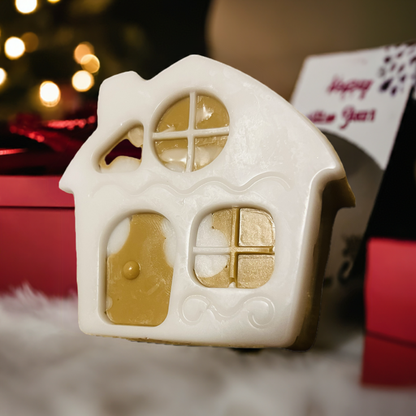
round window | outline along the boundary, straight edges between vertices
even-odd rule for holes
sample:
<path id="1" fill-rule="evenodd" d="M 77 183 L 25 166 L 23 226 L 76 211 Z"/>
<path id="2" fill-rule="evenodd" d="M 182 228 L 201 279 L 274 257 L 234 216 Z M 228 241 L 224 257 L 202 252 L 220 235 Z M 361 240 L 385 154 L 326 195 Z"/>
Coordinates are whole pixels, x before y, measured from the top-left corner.
<path id="1" fill-rule="evenodd" d="M 214 97 L 191 92 L 189 96 L 174 103 L 162 116 L 153 135 L 154 146 L 159 159 L 168 169 L 179 172 L 189 172 L 201 169 L 209 164 L 218 157 L 225 145 L 229 134 L 229 115 L 224 105 Z"/>

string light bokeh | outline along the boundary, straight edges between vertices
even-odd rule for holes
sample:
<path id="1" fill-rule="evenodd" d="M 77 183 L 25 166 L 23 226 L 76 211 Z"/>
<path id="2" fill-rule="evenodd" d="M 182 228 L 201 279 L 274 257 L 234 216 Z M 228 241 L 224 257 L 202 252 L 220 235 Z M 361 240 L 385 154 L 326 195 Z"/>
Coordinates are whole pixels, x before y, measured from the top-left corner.
<path id="1" fill-rule="evenodd" d="M 0 86 L 2 86 L 5 82 L 7 78 L 7 72 L 2 68 L 0 68 Z"/>
<path id="2" fill-rule="evenodd" d="M 85 54 L 82 58 L 80 63 L 83 69 L 93 74 L 97 72 L 100 68 L 100 63 L 98 59 L 95 55 L 89 54 Z"/>
<path id="3" fill-rule="evenodd" d="M 82 59 L 85 55 L 94 54 L 94 47 L 88 42 L 83 42 L 79 44 L 78 44 L 76 48 L 74 50 L 74 60 L 79 64 L 80 64 Z"/>
<path id="4" fill-rule="evenodd" d="M 45 81 L 40 85 L 39 90 L 39 96 L 42 103 L 44 105 L 47 107 L 52 107 L 56 106 L 59 102 L 61 97 L 61 93 L 59 87 L 53 82 L 49 81 Z"/>
<path id="5" fill-rule="evenodd" d="M 5 121 L 19 113 L 40 113 L 41 117 L 54 118 L 64 117 L 69 112 L 80 111 L 96 103 L 99 87 L 104 79 L 125 71 L 135 71 L 147 80 L 162 70 L 190 53 L 205 54 L 203 39 L 205 13 L 209 0 L 201 0 L 195 8 L 202 11 L 191 19 L 166 0 L 162 14 L 170 17 L 168 21 L 161 21 L 160 5 L 152 2 L 134 2 L 127 0 L 1 0 L 0 25 L 0 66 L 4 71 L 0 92 L 0 122 Z M 53 82 L 60 90 L 60 98 L 58 102 L 40 99 L 39 88 L 44 81 Z M 183 34 L 177 27 L 186 27 L 192 35 L 182 39 Z"/>
<path id="6" fill-rule="evenodd" d="M 72 85 L 74 89 L 80 92 L 84 92 L 89 90 L 94 84 L 94 79 L 90 72 L 84 70 L 80 70 L 75 73 L 72 78 Z"/>
<path id="7" fill-rule="evenodd" d="M 12 60 L 20 58 L 24 53 L 25 51 L 25 45 L 23 41 L 19 38 L 17 37 L 11 37 L 6 40 L 6 41 L 4 45 L 4 50 L 5 54 L 8 58 Z"/>
<path id="8" fill-rule="evenodd" d="M 25 48 L 26 52 L 33 52 L 38 49 L 39 41 L 38 37 L 35 33 L 31 32 L 27 32 L 23 34 L 21 38 L 25 45 Z"/>
<path id="9" fill-rule="evenodd" d="M 40 84 L 38 88 L 38 99 L 42 106 L 49 108 L 58 106 L 62 100 L 60 84 L 64 85 L 69 84 L 73 89 L 75 94 L 88 92 L 95 84 L 94 75 L 98 74 L 101 64 L 95 53 L 94 47 L 88 40 L 73 44 L 72 53 L 75 64 L 72 76 L 66 81 L 61 79 L 53 80 L 48 80 Z M 39 50 L 45 49 L 51 41 L 50 39 L 41 39 L 34 30 L 30 30 L 26 31 L 22 34 L 17 32 L 6 39 L 2 39 L 0 30 L 0 40 L 3 44 L 3 52 L 5 57 L 11 61 L 15 61 L 21 58 L 27 53 L 32 53 Z M 27 15 L 34 14 L 40 10 L 40 3 L 36 0 L 15 0 L 14 4 L 17 12 L 25 16 Z M 66 34 L 64 30 L 60 30 L 58 41 L 65 43 L 69 40 L 74 37 L 69 28 Z M 8 77 L 6 69 L 0 68 L 0 86 L 4 86 Z M 17 68 L 16 73 L 23 72 L 27 63 L 22 60 L 22 65 Z M 48 3 L 54 4 L 59 2 L 59 0 L 48 0 Z M 34 27 L 32 23 L 28 20 L 28 28 Z M 74 101 L 74 95 L 69 94 L 68 97 Z M 49 72 L 45 66 L 45 73 Z"/>
<path id="10" fill-rule="evenodd" d="M 15 6 L 18 12 L 22 13 L 23 14 L 29 14 L 33 12 L 37 9 L 38 5 L 38 4 L 37 0 L 15 0 Z"/>

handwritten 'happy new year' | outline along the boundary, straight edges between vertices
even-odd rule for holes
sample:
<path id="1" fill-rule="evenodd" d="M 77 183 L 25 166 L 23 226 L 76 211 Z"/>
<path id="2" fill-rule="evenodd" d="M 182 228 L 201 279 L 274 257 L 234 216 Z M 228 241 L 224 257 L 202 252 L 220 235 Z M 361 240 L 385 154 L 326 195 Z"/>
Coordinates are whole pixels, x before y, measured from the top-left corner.
<path id="1" fill-rule="evenodd" d="M 354 93 L 355 91 L 359 91 L 359 99 L 364 99 L 366 94 L 370 88 L 373 82 L 372 80 L 364 79 L 362 80 L 354 79 L 347 81 L 343 81 L 340 77 L 335 76 L 330 84 L 327 88 L 327 93 L 340 93 L 341 98 L 345 98 L 346 93 Z"/>
<path id="2" fill-rule="evenodd" d="M 328 94 L 337 93 L 344 99 L 347 94 L 359 93 L 358 98 L 363 100 L 374 81 L 365 79 L 360 80 L 356 79 L 345 81 L 338 77 L 334 77 L 330 84 L 326 89 Z M 374 122 L 376 115 L 376 109 L 356 109 L 353 105 L 348 105 L 342 109 L 340 117 L 342 124 L 338 127 L 341 129 L 346 129 L 351 122 Z M 333 124 L 337 119 L 336 113 L 328 113 L 323 110 L 317 110 L 308 115 L 308 117 L 313 123 L 320 124 Z"/>

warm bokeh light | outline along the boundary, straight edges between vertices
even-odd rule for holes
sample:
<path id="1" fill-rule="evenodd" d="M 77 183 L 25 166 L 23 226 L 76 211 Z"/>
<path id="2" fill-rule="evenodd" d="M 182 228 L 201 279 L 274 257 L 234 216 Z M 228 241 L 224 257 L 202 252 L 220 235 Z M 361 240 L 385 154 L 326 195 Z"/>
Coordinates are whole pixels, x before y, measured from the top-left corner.
<path id="1" fill-rule="evenodd" d="M 23 14 L 28 14 L 34 12 L 36 9 L 38 4 L 37 0 L 15 0 L 15 6 L 18 11 Z"/>
<path id="2" fill-rule="evenodd" d="M 34 33 L 32 32 L 28 32 L 24 34 L 23 34 L 21 38 L 25 45 L 25 50 L 28 52 L 32 52 L 36 50 L 38 48 L 39 42 L 38 36 Z"/>
<path id="3" fill-rule="evenodd" d="M 53 107 L 57 105 L 59 103 L 61 95 L 59 87 L 54 83 L 50 81 L 45 81 L 40 85 L 39 92 L 39 96 L 42 103 L 44 105 L 48 107 Z"/>
<path id="4" fill-rule="evenodd" d="M 74 89 L 80 92 L 84 92 L 89 90 L 94 84 L 94 79 L 92 75 L 88 72 L 84 70 L 82 70 L 75 73 L 72 78 L 72 85 Z"/>
<path id="5" fill-rule="evenodd" d="M 82 59 L 85 55 L 92 54 L 93 56 L 94 52 L 94 48 L 90 43 L 86 42 L 82 42 L 75 48 L 74 53 L 74 58 L 77 63 L 80 64 Z"/>
<path id="6" fill-rule="evenodd" d="M 96 56 L 91 54 L 87 54 L 82 57 L 81 61 L 81 65 L 83 69 L 91 73 L 95 73 L 99 70 L 100 66 L 100 62 Z"/>
<path id="7" fill-rule="evenodd" d="M 5 55 L 10 59 L 17 59 L 21 57 L 24 53 L 25 51 L 25 45 L 23 41 L 19 38 L 15 37 L 11 37 L 6 40 L 4 47 L 5 49 Z"/>
<path id="8" fill-rule="evenodd" d="M 3 85 L 6 80 L 7 76 L 7 75 L 6 71 L 2 68 L 0 68 L 0 86 Z"/>
<path id="9" fill-rule="evenodd" d="M 46 0 L 50 3 L 57 3 L 61 0 Z"/>

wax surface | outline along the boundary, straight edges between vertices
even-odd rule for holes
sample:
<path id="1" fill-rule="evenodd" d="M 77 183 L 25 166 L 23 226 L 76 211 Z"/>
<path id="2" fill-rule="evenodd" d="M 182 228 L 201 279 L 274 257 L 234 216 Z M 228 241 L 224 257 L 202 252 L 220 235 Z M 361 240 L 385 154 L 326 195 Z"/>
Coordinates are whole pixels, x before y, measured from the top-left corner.
<path id="1" fill-rule="evenodd" d="M 98 127 L 70 164 L 60 183 L 61 188 L 75 194 L 76 214 L 80 327 L 85 333 L 176 344 L 210 345 L 246 348 L 275 347 L 308 349 L 313 341 L 318 317 L 323 274 L 335 211 L 344 206 L 352 206 L 354 201 L 342 164 L 329 142 L 311 123 L 274 92 L 245 74 L 207 58 L 192 56 L 181 61 L 149 81 L 131 72 L 112 77 L 101 85 L 98 107 Z M 123 140 L 127 140 L 142 153 L 135 160 L 117 152 Z"/>

